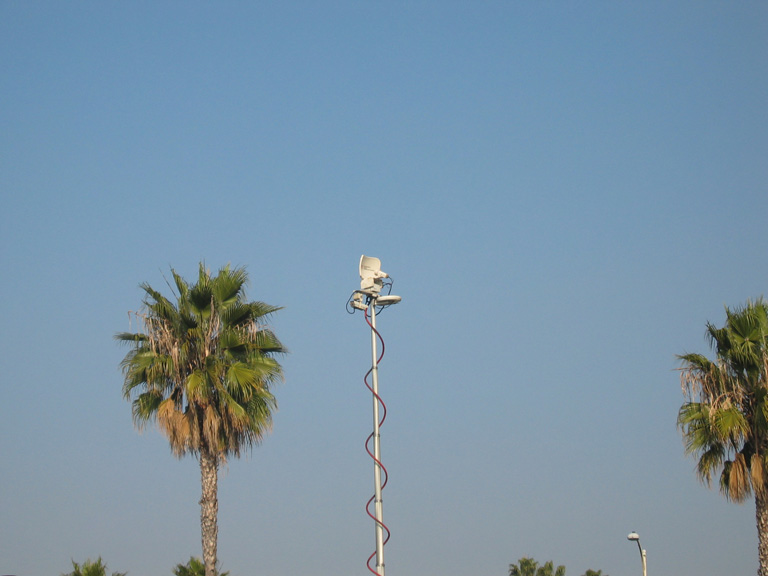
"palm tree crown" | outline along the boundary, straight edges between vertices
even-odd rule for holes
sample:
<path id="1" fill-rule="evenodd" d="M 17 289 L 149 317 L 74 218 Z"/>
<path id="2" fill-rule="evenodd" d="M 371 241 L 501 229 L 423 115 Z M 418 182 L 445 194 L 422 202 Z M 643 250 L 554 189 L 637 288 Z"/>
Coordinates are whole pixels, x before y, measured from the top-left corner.
<path id="1" fill-rule="evenodd" d="M 686 452 L 698 456 L 697 473 L 703 482 L 710 485 L 714 474 L 720 473 L 719 487 L 726 497 L 737 502 L 745 501 L 753 492 L 763 492 L 766 481 L 765 475 L 768 451 L 768 388 L 766 378 L 768 371 L 768 308 L 763 300 L 759 300 L 736 310 L 726 309 L 727 321 L 723 329 L 707 323 L 707 334 L 717 356 L 713 361 L 700 354 L 687 354 L 678 356 L 682 363 L 681 381 L 686 401 L 679 410 L 678 423 L 683 435 Z"/>
<path id="2" fill-rule="evenodd" d="M 555 568 L 552 561 L 548 561 L 541 565 L 532 558 L 524 557 L 519 559 L 518 564 L 509 564 L 509 576 L 565 576 L 565 566 L 561 565 Z"/>
<path id="3" fill-rule="evenodd" d="M 144 310 L 136 315 L 143 325 L 142 332 L 117 334 L 116 339 L 136 345 L 121 362 L 125 377 L 122 394 L 132 402 L 134 420 L 139 428 L 154 420 L 168 438 L 174 455 L 209 453 L 223 458 L 229 455 L 239 456 L 241 449 L 258 443 L 271 426 L 272 410 L 277 406 L 269 386 L 282 377 L 282 370 L 274 355 L 285 351 L 274 333 L 262 323 L 265 318 L 281 308 L 262 303 L 244 301 L 244 291 L 247 275 L 244 269 L 224 267 L 213 278 L 201 263 L 197 284 L 190 285 L 172 269 L 178 296 L 175 304 L 146 283 L 141 286 L 145 293 Z"/>
<path id="4" fill-rule="evenodd" d="M 95 562 L 89 559 L 80 564 L 72 560 L 73 571 L 61 576 L 106 576 L 107 572 L 107 566 L 99 556 Z M 112 572 L 112 576 L 126 576 L 127 573 Z"/>

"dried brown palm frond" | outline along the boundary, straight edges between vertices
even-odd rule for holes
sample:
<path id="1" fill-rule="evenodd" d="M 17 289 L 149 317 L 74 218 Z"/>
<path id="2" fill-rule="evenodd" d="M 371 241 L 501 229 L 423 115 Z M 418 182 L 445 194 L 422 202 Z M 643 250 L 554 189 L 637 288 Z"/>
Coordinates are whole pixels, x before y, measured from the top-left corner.
<path id="1" fill-rule="evenodd" d="M 726 480 L 727 484 L 727 490 L 726 494 L 728 498 L 736 502 L 741 502 L 748 498 L 752 494 L 750 473 L 747 466 L 746 460 L 743 454 L 738 453 L 730 463 Z"/>

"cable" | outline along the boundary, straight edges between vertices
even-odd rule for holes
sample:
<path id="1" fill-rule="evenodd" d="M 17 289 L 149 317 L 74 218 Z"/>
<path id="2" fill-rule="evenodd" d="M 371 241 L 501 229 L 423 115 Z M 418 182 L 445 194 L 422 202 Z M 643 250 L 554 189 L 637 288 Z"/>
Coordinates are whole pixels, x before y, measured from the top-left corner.
<path id="1" fill-rule="evenodd" d="M 365 310 L 369 306 L 373 298 L 369 293 L 363 293 L 360 291 L 354 291 L 350 296 L 346 302 L 345 309 L 348 314 L 354 314 L 357 309 L 352 303 L 355 295 L 361 293 L 365 295 Z M 389 278 L 382 279 L 381 296 L 387 296 L 391 295 L 393 284 L 393 279 Z M 376 304 L 376 314 L 380 314 L 392 304 L 388 304 L 380 305 Z"/>

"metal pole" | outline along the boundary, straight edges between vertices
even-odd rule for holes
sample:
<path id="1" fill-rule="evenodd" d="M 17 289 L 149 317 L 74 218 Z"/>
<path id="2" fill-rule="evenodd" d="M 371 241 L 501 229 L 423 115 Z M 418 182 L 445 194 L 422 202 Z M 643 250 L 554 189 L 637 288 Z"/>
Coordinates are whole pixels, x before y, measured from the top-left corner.
<path id="1" fill-rule="evenodd" d="M 374 482 L 375 494 L 374 507 L 376 522 L 375 526 L 376 546 L 376 564 L 378 575 L 384 576 L 383 509 L 381 479 L 381 465 L 379 419 L 378 380 L 376 323 L 375 308 L 376 301 L 374 297 L 369 304 L 372 330 L 372 378 L 373 400 L 373 446 L 375 463 L 374 464 Z"/>
<path id="2" fill-rule="evenodd" d="M 647 565 L 646 550 L 642 548 L 641 544 L 640 543 L 639 536 L 636 540 L 641 556 L 642 568 L 643 572 L 643 576 L 647 576 Z"/>

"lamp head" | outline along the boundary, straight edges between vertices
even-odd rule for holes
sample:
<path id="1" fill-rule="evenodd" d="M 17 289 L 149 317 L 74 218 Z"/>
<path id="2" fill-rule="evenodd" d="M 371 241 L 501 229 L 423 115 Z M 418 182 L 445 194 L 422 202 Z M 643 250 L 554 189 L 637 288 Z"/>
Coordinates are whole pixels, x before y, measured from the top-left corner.
<path id="1" fill-rule="evenodd" d="M 640 535 L 635 532 L 630 532 L 632 533 L 628 534 L 627 539 L 631 541 L 639 541 L 640 537 L 638 536 Z"/>
<path id="2" fill-rule="evenodd" d="M 401 297 L 394 295 L 383 295 L 385 296 L 380 296 L 376 298 L 375 303 L 378 306 L 387 306 L 395 304 L 401 302 Z"/>

